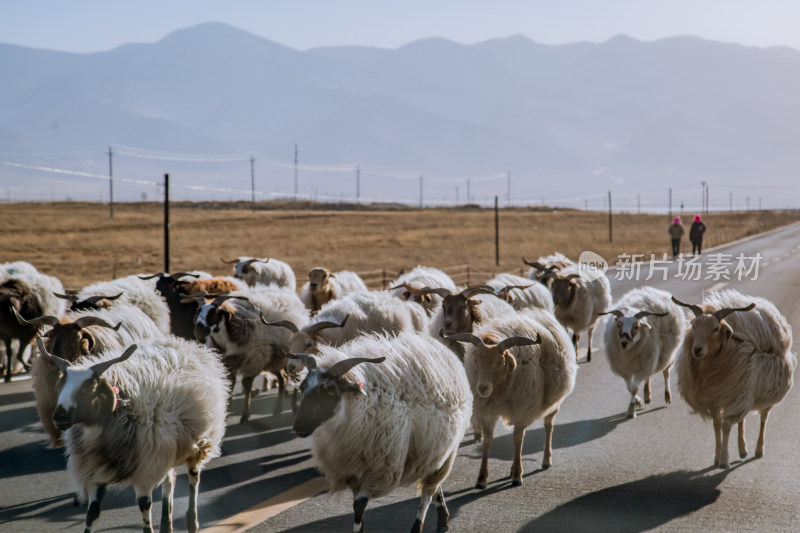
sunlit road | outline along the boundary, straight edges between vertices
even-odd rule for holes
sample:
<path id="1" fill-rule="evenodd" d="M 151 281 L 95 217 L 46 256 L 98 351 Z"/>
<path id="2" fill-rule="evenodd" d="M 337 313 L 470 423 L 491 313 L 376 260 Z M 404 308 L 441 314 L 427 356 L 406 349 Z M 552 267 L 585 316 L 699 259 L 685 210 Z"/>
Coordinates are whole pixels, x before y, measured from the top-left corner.
<path id="1" fill-rule="evenodd" d="M 512 489 L 508 480 L 513 447 L 509 430 L 498 425 L 490 464 L 489 487 L 482 491 L 474 490 L 482 447 L 468 433 L 444 488 L 451 515 L 451 531 L 637 532 L 642 531 L 800 531 L 800 418 L 800 393 L 796 387 L 772 412 L 767 430 L 765 458 L 734 460 L 730 470 L 712 469 L 714 442 L 711 424 L 692 414 L 677 392 L 677 381 L 673 380 L 673 404 L 665 406 L 661 376 L 653 380 L 653 402 L 634 420 L 624 418 L 629 396 L 621 379 L 612 375 L 605 360 L 600 334 L 596 334 L 593 362 L 581 363 L 575 391 L 564 403 L 555 426 L 553 468 L 541 470 L 543 431 L 540 421 L 527 431 L 523 451 L 524 485 Z M 238 416 L 231 416 L 221 458 L 214 460 L 202 474 L 199 513 L 202 527 L 218 531 L 235 531 L 237 526 L 255 523 L 251 532 L 292 532 L 352 531 L 352 501 L 349 493 L 313 496 L 320 489 L 307 447 L 291 433 L 292 412 L 272 418 L 273 392 L 258 396 L 251 424 L 237 425 Z M 0 532 L 81 531 L 85 508 L 75 506 L 61 451 L 46 449 L 28 380 L 0 385 Z M 771 299 L 788 318 L 795 331 L 800 331 L 800 310 L 795 303 L 800 297 L 800 223 L 771 233 L 704 253 L 701 279 L 691 281 L 678 278 L 678 263 L 668 265 L 666 282 L 659 271 L 647 282 L 649 265 L 643 264 L 639 279 L 616 280 L 617 271 L 609 271 L 616 298 L 634 286 L 648 284 L 667 289 L 686 301 L 699 302 L 706 289 L 728 287 Z M 366 531 L 409 531 L 418 505 L 413 486 L 376 500 L 370 501 L 365 520 Z M 140 516 L 132 489 L 107 494 L 95 531 L 141 531 Z M 175 502 L 176 530 L 184 530 L 188 491 L 185 472 L 179 471 Z M 757 280 L 735 280 L 736 256 L 751 258 L 761 254 Z M 718 253 L 731 255 L 728 273 L 733 279 L 703 279 L 727 256 L 713 257 Z M 749 416 L 746 442 L 752 454 L 757 436 L 758 416 Z M 424 531 L 435 531 L 435 511 L 431 508 Z M 160 517 L 160 496 L 156 490 L 153 514 Z M 233 402 L 233 412 L 240 413 L 241 397 Z M 586 348 L 582 346 L 578 360 L 583 362 Z"/>

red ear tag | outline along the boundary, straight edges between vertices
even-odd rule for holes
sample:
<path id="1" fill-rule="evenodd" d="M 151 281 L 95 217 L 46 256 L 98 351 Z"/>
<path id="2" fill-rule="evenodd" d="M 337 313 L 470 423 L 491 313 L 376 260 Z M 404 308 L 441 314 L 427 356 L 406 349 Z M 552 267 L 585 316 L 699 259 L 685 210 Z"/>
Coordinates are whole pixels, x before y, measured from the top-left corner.
<path id="1" fill-rule="evenodd" d="M 114 402 L 112 408 L 112 412 L 116 409 L 117 403 L 117 399 L 119 391 L 117 387 L 113 387 L 112 385 L 111 389 L 112 388 L 114 395 Z"/>
<path id="2" fill-rule="evenodd" d="M 358 384 L 362 391 L 364 391 L 364 385 L 363 381 L 359 381 Z"/>

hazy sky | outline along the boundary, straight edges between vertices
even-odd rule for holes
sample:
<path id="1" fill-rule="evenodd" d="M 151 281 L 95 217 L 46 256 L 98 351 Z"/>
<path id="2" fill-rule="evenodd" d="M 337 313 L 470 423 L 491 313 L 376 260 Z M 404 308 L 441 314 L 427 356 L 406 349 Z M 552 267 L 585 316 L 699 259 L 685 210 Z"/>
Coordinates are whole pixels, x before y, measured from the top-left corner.
<path id="1" fill-rule="evenodd" d="M 205 22 L 224 22 L 293 48 L 302 49 L 331 45 L 357 44 L 393 48 L 420 38 L 440 36 L 465 44 L 521 33 L 539 42 L 553 44 L 584 40 L 598 42 L 622 32 L 643 41 L 688 34 L 715 40 L 758 46 L 786 45 L 800 49 L 800 0 L 396 0 L 236 0 L 225 2 L 218 0 L 0 0 L 0 42 L 42 48 L 75 52 L 103 51 L 130 42 L 155 42 L 174 30 Z"/>

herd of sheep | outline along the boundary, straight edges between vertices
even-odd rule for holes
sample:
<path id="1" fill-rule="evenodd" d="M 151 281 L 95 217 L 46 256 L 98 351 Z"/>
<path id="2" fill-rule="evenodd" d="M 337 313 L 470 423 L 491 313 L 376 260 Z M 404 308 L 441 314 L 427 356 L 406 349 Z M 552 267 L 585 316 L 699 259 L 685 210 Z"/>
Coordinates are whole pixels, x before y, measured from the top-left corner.
<path id="1" fill-rule="evenodd" d="M 674 366 L 680 394 L 693 410 L 714 422 L 716 466 L 729 467 L 728 442 L 731 426 L 738 425 L 739 454 L 745 456 L 744 417 L 753 410 L 762 414 L 756 456 L 764 454 L 764 432 L 769 411 L 790 391 L 795 364 L 790 325 L 770 301 L 729 290 L 710 293 L 702 304 L 683 303 L 664 291 L 648 287 L 633 289 L 613 304 L 606 274 L 556 254 L 532 262 L 528 278 L 503 273 L 479 287 L 459 287 L 441 270 L 420 266 L 396 278 L 390 290 L 370 291 L 355 273 L 314 268 L 298 295 L 293 268 L 278 259 L 240 257 L 231 261 L 233 276 L 215 277 L 200 271 L 133 276 L 97 283 L 67 295 L 59 281 L 24 262 L 0 264 L 0 332 L 6 356 L 2 368 L 7 382 L 18 365 L 30 372 L 39 416 L 53 447 L 65 447 L 77 500 L 88 503 L 85 531 L 91 531 L 107 486 L 134 486 L 145 532 L 151 531 L 152 490 L 163 484 L 161 531 L 172 531 L 172 501 L 176 466 L 187 465 L 190 487 L 187 527 L 198 531 L 197 498 L 200 473 L 209 460 L 219 455 L 234 384 L 240 379 L 245 401 L 240 421 L 248 422 L 255 378 L 266 372 L 279 384 L 275 415 L 291 400 L 296 435 L 309 438 L 314 459 L 332 491 L 349 488 L 354 498 L 354 531 L 362 531 L 367 502 L 413 482 L 420 488 L 421 500 L 412 531 L 421 531 L 429 505 L 434 502 L 439 532 L 449 527 L 442 484 L 451 470 L 460 443 L 470 427 L 484 451 L 475 487 L 485 489 L 494 430 L 498 419 L 513 429 L 512 485 L 522 484 L 522 444 L 526 428 L 541 418 L 546 428 L 542 468 L 552 466 L 552 437 L 557 411 L 576 385 L 578 337 L 588 330 L 587 361 L 591 359 L 591 332 L 605 314 L 604 349 L 612 371 L 624 380 L 630 395 L 629 419 L 651 398 L 650 377 L 663 373 L 666 403 L 671 403 L 670 374 Z"/>

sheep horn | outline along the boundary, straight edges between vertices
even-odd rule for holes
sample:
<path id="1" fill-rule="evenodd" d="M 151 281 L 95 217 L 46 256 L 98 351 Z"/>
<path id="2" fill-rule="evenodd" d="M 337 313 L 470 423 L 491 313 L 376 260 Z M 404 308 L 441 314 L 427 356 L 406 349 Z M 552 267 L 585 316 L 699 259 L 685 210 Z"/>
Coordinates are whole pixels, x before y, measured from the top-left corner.
<path id="1" fill-rule="evenodd" d="M 147 280 L 151 279 L 156 278 L 156 277 L 161 278 L 165 277 L 165 273 L 158 273 L 148 276 L 138 276 L 139 278 L 143 280 Z"/>
<path id="2" fill-rule="evenodd" d="M 673 296 L 671 298 L 673 302 L 680 306 L 686 307 L 692 310 L 695 316 L 695 317 L 699 316 L 703 314 L 703 310 L 698 306 L 694 304 L 689 304 L 682 302 Z"/>
<path id="3" fill-rule="evenodd" d="M 136 350 L 139 347 L 135 344 L 133 344 L 129 347 L 128 347 L 122 355 L 114 359 L 98 363 L 92 366 L 91 369 L 98 377 L 102 375 L 105 371 L 113 365 L 117 363 L 122 362 L 129 358 Z"/>
<path id="4" fill-rule="evenodd" d="M 282 327 L 287 329 L 294 333 L 298 333 L 298 329 L 296 325 L 292 322 L 288 320 L 279 321 L 274 323 L 270 323 L 263 317 L 263 313 L 260 313 L 260 319 L 265 325 L 278 327 Z"/>
<path id="5" fill-rule="evenodd" d="M 541 344 L 542 340 L 538 332 L 535 340 L 526 337 L 518 336 L 511 337 L 506 339 L 502 341 L 497 345 L 497 349 L 501 352 L 503 352 L 513 347 L 522 346 L 528 346 L 532 345 Z"/>
<path id="6" fill-rule="evenodd" d="M 236 299 L 245 301 L 249 302 L 248 298 L 244 296 L 225 294 L 217 296 L 213 302 L 214 305 L 220 305 L 224 302 L 230 299 Z"/>
<path id="7" fill-rule="evenodd" d="M 303 353 L 295 354 L 291 353 L 287 353 L 286 356 L 291 359 L 299 360 L 310 370 L 317 368 L 316 359 L 310 354 Z"/>
<path id="8" fill-rule="evenodd" d="M 637 320 L 649 316 L 663 317 L 667 315 L 669 313 L 667 312 L 659 313 L 648 311 L 640 311 L 633 316 Z"/>
<path id="9" fill-rule="evenodd" d="M 252 259 L 251 262 L 257 262 L 264 263 L 268 263 L 270 259 L 268 256 L 266 259 L 262 259 L 258 258 Z"/>
<path id="10" fill-rule="evenodd" d="M 460 295 L 468 299 L 473 296 L 477 294 L 495 294 L 492 288 L 487 286 L 475 286 L 473 287 L 468 287 L 462 291 L 461 291 Z"/>
<path id="11" fill-rule="evenodd" d="M 228 264 L 237 264 L 239 261 L 239 259 L 237 258 L 229 261 L 224 259 L 225 258 L 220 258 L 223 263 Z"/>
<path id="12" fill-rule="evenodd" d="M 525 264 L 538 270 L 546 270 L 547 267 L 546 267 L 537 261 L 535 262 L 530 262 L 525 259 L 525 257 L 522 257 L 522 260 Z"/>
<path id="13" fill-rule="evenodd" d="M 43 316 L 27 320 L 21 316 L 17 310 L 12 306 L 11 308 L 19 324 L 31 326 L 33 325 L 37 326 L 43 324 L 50 326 L 54 326 L 59 323 L 59 319 L 54 316 Z"/>
<path id="14" fill-rule="evenodd" d="M 419 291 L 423 294 L 436 294 L 439 296 L 443 297 L 443 298 L 452 294 L 451 291 L 445 288 L 436 288 L 424 287 Z"/>
<path id="15" fill-rule="evenodd" d="M 734 312 L 741 311 L 747 311 L 752 310 L 755 306 L 755 302 L 748 305 L 749 306 L 738 308 L 724 308 L 717 311 L 713 314 L 714 317 L 721 321 L 730 314 Z"/>
<path id="16" fill-rule="evenodd" d="M 95 304 L 99 301 L 104 299 L 111 300 L 115 300 L 121 297 L 125 292 L 121 292 L 114 296 L 98 295 L 90 297 L 83 301 L 91 305 Z"/>
<path id="17" fill-rule="evenodd" d="M 307 327 L 305 332 L 312 336 L 318 332 L 324 329 L 333 328 L 340 328 L 344 327 L 350 315 L 349 314 L 344 317 L 340 324 L 332 321 L 323 321 L 312 324 Z"/>
<path id="18" fill-rule="evenodd" d="M 516 289 L 525 289 L 529 288 L 534 285 L 508 285 L 497 291 L 495 291 L 495 294 L 500 297 L 507 297 L 510 291 Z"/>
<path id="19" fill-rule="evenodd" d="M 261 262 L 261 260 L 257 258 L 252 258 L 242 262 L 245 265 L 250 265 L 255 262 Z"/>
<path id="20" fill-rule="evenodd" d="M 85 328 L 89 326 L 97 326 L 106 327 L 118 331 L 122 324 L 122 321 L 115 326 L 110 325 L 108 322 L 99 317 L 93 316 L 83 316 L 74 321 L 75 326 L 80 329 Z"/>
<path id="21" fill-rule="evenodd" d="M 380 363 L 385 361 L 386 357 L 370 358 L 362 358 L 358 357 L 356 358 L 351 358 L 338 362 L 329 368 L 327 372 L 332 378 L 339 378 L 343 376 L 354 367 L 359 364 L 367 362 L 372 363 Z"/>
<path id="22" fill-rule="evenodd" d="M 568 281 L 569 281 L 576 278 L 580 278 L 580 274 L 574 273 L 573 274 L 569 274 L 569 275 L 561 279 Z"/>
<path id="23" fill-rule="evenodd" d="M 422 290 L 411 285 L 406 282 L 401 283 L 403 284 L 393 287 L 391 287 L 390 290 L 395 290 L 400 288 L 404 288 L 410 292 L 418 296 L 421 296 L 425 294 Z"/>
<path id="24" fill-rule="evenodd" d="M 220 295 L 216 294 L 209 294 L 204 291 L 200 291 L 190 294 L 180 294 L 181 299 L 180 300 L 181 303 L 190 303 L 194 302 L 196 303 L 205 302 L 207 298 L 216 298 Z"/>
<path id="25" fill-rule="evenodd" d="M 460 342 L 468 342 L 474 345 L 479 348 L 485 347 L 486 345 L 481 338 L 471 333 L 459 333 L 447 336 L 443 335 L 443 331 L 440 331 L 440 336 L 444 339 L 449 341 Z"/>
<path id="26" fill-rule="evenodd" d="M 602 315 L 606 315 L 611 314 L 618 318 L 620 318 L 624 317 L 624 313 L 618 309 L 614 309 L 612 310 L 600 313 L 598 314 Z"/>
<path id="27" fill-rule="evenodd" d="M 62 299 L 67 300 L 73 303 L 77 302 L 77 297 L 75 296 L 53 292 L 52 294 L 58 298 Z"/>
<path id="28" fill-rule="evenodd" d="M 69 362 L 57 356 L 50 354 L 46 349 L 42 340 L 40 336 L 36 336 L 36 341 L 40 354 L 56 366 L 63 372 L 66 372 L 67 368 L 71 365 Z"/>

